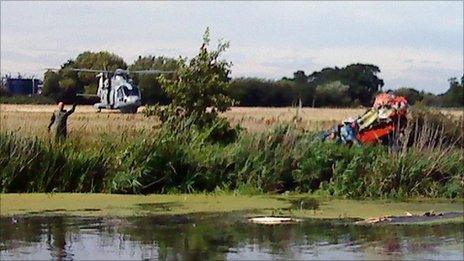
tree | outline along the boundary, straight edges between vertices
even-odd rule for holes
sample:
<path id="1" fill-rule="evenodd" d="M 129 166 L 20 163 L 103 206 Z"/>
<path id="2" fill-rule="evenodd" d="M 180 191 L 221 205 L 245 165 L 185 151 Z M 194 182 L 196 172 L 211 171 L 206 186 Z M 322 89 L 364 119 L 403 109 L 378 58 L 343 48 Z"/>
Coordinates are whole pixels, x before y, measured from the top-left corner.
<path id="1" fill-rule="evenodd" d="M 55 99 L 69 103 L 75 102 L 78 100 L 75 94 L 84 92 L 90 94 L 95 94 L 98 87 L 98 80 L 96 77 L 95 73 L 83 72 L 77 72 L 70 69 L 90 69 L 101 70 L 105 69 L 110 70 L 114 70 L 118 68 L 126 69 L 128 67 L 121 57 L 106 51 L 94 52 L 87 51 L 78 55 L 76 59 L 70 59 L 61 65 L 61 69 L 56 72 L 50 70 L 45 73 L 44 80 L 43 95 L 51 97 Z M 80 99 L 81 102 L 90 102 L 84 99 Z"/>
<path id="2" fill-rule="evenodd" d="M 198 54 L 193 58 L 188 61 L 184 58 L 179 59 L 178 64 L 177 77 L 174 79 L 169 79 L 164 75 L 160 75 L 160 82 L 172 102 L 167 110 L 170 115 L 175 114 L 180 108 L 186 117 L 195 116 L 198 120 L 198 124 L 201 125 L 212 122 L 217 116 L 219 112 L 223 112 L 229 109 L 235 102 L 226 94 L 230 86 L 229 81 L 230 68 L 232 64 L 224 60 L 220 60 L 220 56 L 229 46 L 229 42 L 219 42 L 216 50 L 209 50 L 210 38 L 208 28 L 203 35 L 203 43 Z M 162 113 L 162 121 L 166 114 Z"/>
<path id="3" fill-rule="evenodd" d="M 10 94 L 7 87 L 7 79 L 12 76 L 10 75 L 5 74 L 1 79 L 0 84 L 0 97 L 3 97 L 10 96 Z"/>
<path id="4" fill-rule="evenodd" d="M 238 78 L 231 81 L 228 93 L 240 106 L 291 106 L 295 96 L 292 82 L 286 81 L 277 81 L 255 78 Z"/>
<path id="5" fill-rule="evenodd" d="M 121 57 L 115 54 L 106 51 L 94 52 L 87 51 L 78 55 L 74 62 L 70 64 L 64 66 L 64 68 L 92 69 L 99 70 L 105 70 L 113 71 L 119 68 L 122 69 L 127 69 L 127 65 Z M 75 81 L 78 86 L 78 88 L 82 88 L 85 93 L 91 94 L 95 94 L 98 87 L 98 80 L 95 76 L 95 73 L 80 72 L 80 73 L 70 76 L 68 76 Z"/>
<path id="6" fill-rule="evenodd" d="M 51 97 L 57 95 L 61 91 L 59 83 L 61 76 L 56 72 L 50 70 L 46 70 L 44 77 L 44 80 L 42 90 L 42 95 Z"/>
<path id="7" fill-rule="evenodd" d="M 358 63 L 349 65 L 343 68 L 333 67 L 335 68 L 325 68 L 320 71 L 317 71 L 308 76 L 308 80 L 311 85 L 315 87 L 319 85 L 336 81 L 340 81 L 344 85 L 348 85 L 349 87 L 348 94 L 352 102 L 355 103 L 358 101 L 365 106 L 370 106 L 374 96 L 384 84 L 383 80 L 377 77 L 377 74 L 381 72 L 377 66 L 369 64 L 362 64 Z"/>
<path id="8" fill-rule="evenodd" d="M 369 64 L 358 64 L 360 63 L 347 66 L 340 71 L 341 77 L 341 81 L 345 84 L 350 85 L 349 92 L 350 97 L 353 101 L 358 99 L 363 106 L 371 106 L 374 95 L 377 93 L 384 84 L 383 80 L 378 78 L 377 75 L 380 71 L 379 67 Z"/>
<path id="9" fill-rule="evenodd" d="M 440 96 L 441 98 L 441 102 L 442 106 L 447 107 L 460 107 L 464 106 L 464 88 L 462 82 L 462 77 L 461 80 L 461 84 L 458 83 L 456 76 L 452 78 L 448 79 L 449 85 L 450 86 L 448 90 Z"/>
<path id="10" fill-rule="evenodd" d="M 416 90 L 417 89 L 403 87 L 396 90 L 393 92 L 397 95 L 406 97 L 408 101 L 410 104 L 414 104 L 423 100 L 424 98 L 424 93 L 422 93 Z"/>
<path id="11" fill-rule="evenodd" d="M 135 74 L 132 75 L 134 82 L 141 90 L 142 98 L 143 103 L 148 104 L 160 103 L 161 104 L 168 104 L 169 100 L 158 79 L 159 75 L 147 74 Z M 157 57 L 149 55 L 144 57 L 140 56 L 138 58 L 133 64 L 129 66 L 129 71 L 142 70 L 148 70 L 152 69 L 154 70 L 173 71 L 177 71 L 177 59 L 169 58 L 161 56 Z M 169 75 L 165 75 L 165 78 L 172 79 L 174 73 Z"/>
<path id="12" fill-rule="evenodd" d="M 281 82 L 291 82 L 293 86 L 291 90 L 294 96 L 293 100 L 293 104 L 300 104 L 300 102 L 302 106 L 312 106 L 315 92 L 315 85 L 310 82 L 310 77 L 306 75 L 304 71 L 300 70 L 293 73 L 293 78 L 283 78 Z"/>
<path id="13" fill-rule="evenodd" d="M 334 81 L 326 84 L 318 85 L 316 89 L 315 100 L 315 104 L 323 106 L 332 106 L 341 107 L 350 106 L 351 100 L 349 96 L 348 97 L 349 86 L 343 84 L 339 81 Z"/>

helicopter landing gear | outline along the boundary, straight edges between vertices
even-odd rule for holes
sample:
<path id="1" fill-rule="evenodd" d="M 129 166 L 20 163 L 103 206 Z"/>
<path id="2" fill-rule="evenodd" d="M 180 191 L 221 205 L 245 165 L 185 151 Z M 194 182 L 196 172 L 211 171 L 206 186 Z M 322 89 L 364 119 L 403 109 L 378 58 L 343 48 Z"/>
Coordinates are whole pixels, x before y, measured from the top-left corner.
<path id="1" fill-rule="evenodd" d="M 136 114 L 137 112 L 137 107 L 133 107 L 131 108 L 121 109 L 122 114 L 123 113 L 132 114 Z"/>

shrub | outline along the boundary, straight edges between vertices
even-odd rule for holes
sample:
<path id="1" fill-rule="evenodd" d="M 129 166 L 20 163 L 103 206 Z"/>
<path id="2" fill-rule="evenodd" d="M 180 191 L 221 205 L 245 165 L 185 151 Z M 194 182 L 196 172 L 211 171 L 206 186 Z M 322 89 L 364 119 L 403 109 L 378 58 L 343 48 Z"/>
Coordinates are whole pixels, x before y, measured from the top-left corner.
<path id="1" fill-rule="evenodd" d="M 164 122 L 172 116 L 179 118 L 187 118 L 196 120 L 195 124 L 202 126 L 207 125 L 214 121 L 218 116 L 218 112 L 223 112 L 229 109 L 235 102 L 227 96 L 228 83 L 231 63 L 219 59 L 223 52 L 228 48 L 229 44 L 220 42 L 216 50 L 209 50 L 210 39 L 209 34 L 209 29 L 207 29 L 203 37 L 203 43 L 197 56 L 188 61 L 181 58 L 178 62 L 178 68 L 176 72 L 177 77 L 173 79 L 168 79 L 162 74 L 159 79 L 161 85 L 171 100 L 171 104 L 165 107 L 157 107 L 153 112 L 159 115 L 161 120 Z"/>

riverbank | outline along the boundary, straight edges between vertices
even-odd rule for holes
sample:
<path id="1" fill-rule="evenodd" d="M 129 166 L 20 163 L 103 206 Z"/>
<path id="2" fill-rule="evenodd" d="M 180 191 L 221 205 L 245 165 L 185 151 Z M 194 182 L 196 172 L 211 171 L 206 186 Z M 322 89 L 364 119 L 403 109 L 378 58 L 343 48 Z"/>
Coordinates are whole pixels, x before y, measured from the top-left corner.
<path id="1" fill-rule="evenodd" d="M 458 198 L 463 195 L 462 176 L 464 169 L 462 163 L 464 155 L 458 146 L 444 146 L 456 136 L 444 136 L 437 140 L 432 137 L 434 132 L 417 135 L 415 145 L 391 151 L 388 146 L 346 146 L 330 142 L 322 142 L 317 133 L 307 132 L 294 125 L 282 125 L 261 133 L 252 133 L 230 129 L 222 123 L 206 128 L 191 127 L 188 122 L 174 130 L 168 124 L 154 130 L 153 136 L 143 132 L 125 141 L 126 135 L 101 137 L 99 146 L 91 146 L 70 140 L 63 143 L 48 143 L 36 138 L 22 138 L 13 133 L 0 133 L 0 191 L 4 193 L 61 192 L 132 194 L 149 194 L 210 193 L 220 191 L 242 194 L 259 194 L 263 193 L 278 194 L 287 192 L 304 193 L 322 190 L 334 196 L 353 199 L 430 197 L 437 198 Z"/>
<path id="2" fill-rule="evenodd" d="M 412 199 L 405 201 L 379 200 L 350 200 L 307 194 L 269 195 L 259 195 L 251 196 L 228 194 L 153 194 L 145 196 L 141 195 L 95 194 L 65 193 L 32 193 L 30 194 L 0 194 L 0 210 L 1 216 L 31 215 L 65 215 L 88 216 L 116 216 L 121 217 L 159 215 L 179 215 L 217 213 L 240 212 L 245 216 L 268 215 L 289 216 L 301 218 L 343 219 L 365 219 L 373 217 L 410 214 L 417 215 L 432 211 L 437 213 L 444 212 L 464 212 L 463 199 Z M 462 218 L 454 218 L 453 221 L 463 221 Z"/>

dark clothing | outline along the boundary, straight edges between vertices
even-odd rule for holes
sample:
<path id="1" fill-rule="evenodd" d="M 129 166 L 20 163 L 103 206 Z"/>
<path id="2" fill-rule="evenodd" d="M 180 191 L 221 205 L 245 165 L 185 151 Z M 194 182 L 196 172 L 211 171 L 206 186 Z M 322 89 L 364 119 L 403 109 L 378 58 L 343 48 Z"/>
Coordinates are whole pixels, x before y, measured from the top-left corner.
<path id="1" fill-rule="evenodd" d="M 56 141 L 61 139 L 65 139 L 67 135 L 67 119 L 75 110 L 76 105 L 73 105 L 72 109 L 68 111 L 64 110 L 59 111 L 59 110 L 54 111 L 49 125 L 48 127 L 49 131 L 52 126 L 53 126 L 53 134 L 55 138 Z"/>

